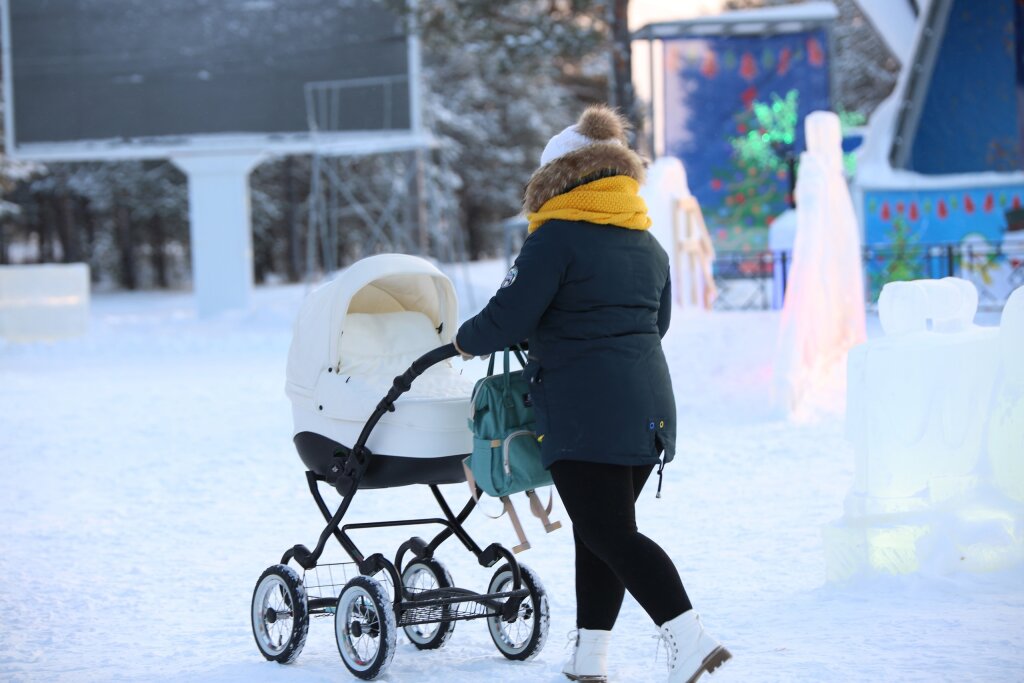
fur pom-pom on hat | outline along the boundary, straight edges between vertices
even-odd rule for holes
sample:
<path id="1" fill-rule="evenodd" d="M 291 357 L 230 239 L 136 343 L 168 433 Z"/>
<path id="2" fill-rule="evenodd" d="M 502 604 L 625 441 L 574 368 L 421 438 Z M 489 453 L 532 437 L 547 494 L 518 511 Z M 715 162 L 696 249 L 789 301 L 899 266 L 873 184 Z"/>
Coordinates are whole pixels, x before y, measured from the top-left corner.
<path id="1" fill-rule="evenodd" d="M 643 183 L 645 172 L 644 161 L 628 147 L 629 122 L 615 110 L 604 105 L 594 105 L 585 110 L 576 124 L 569 126 L 550 140 L 541 155 L 541 166 L 532 176 L 527 186 L 524 201 L 524 213 L 536 212 L 546 201 L 583 183 L 608 174 L 624 175 Z"/>
<path id="2" fill-rule="evenodd" d="M 624 145 L 628 144 L 627 133 L 630 127 L 628 120 L 613 109 L 604 105 L 594 105 L 585 110 L 576 125 L 577 130 L 580 134 L 595 140 L 602 141 L 616 139 Z"/>

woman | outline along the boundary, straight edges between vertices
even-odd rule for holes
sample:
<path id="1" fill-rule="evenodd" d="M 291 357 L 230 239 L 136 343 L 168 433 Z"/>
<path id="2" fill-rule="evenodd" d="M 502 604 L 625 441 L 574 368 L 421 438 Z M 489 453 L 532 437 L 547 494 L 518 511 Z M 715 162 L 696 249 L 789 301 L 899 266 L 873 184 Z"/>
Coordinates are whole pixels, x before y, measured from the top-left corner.
<path id="1" fill-rule="evenodd" d="M 667 254 L 647 231 L 651 224 L 638 189 L 645 173 L 642 159 L 628 147 L 625 120 L 608 107 L 598 106 L 587 109 L 578 122 L 550 140 L 526 189 L 524 207 L 531 231 L 514 265 L 487 306 L 458 330 L 455 346 L 466 357 L 487 355 L 528 338 L 530 352 L 525 374 L 530 383 L 542 455 L 573 525 L 576 556 L 577 645 L 563 672 L 574 681 L 606 681 L 607 646 L 626 589 L 655 621 L 669 647 L 670 683 L 692 682 L 730 658 L 729 652 L 704 632 L 671 560 L 657 544 L 636 530 L 635 501 L 658 461 L 659 495 L 662 468 L 675 454 L 675 402 L 661 340 L 669 325 L 671 292 Z"/>

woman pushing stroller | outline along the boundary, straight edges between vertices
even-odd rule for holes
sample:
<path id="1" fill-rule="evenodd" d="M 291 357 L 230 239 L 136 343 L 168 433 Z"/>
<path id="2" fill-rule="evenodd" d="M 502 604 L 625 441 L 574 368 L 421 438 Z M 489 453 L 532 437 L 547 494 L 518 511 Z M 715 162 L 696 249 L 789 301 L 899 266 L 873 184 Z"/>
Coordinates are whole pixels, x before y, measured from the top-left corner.
<path id="1" fill-rule="evenodd" d="M 668 256 L 647 229 L 652 225 L 638 187 L 644 178 L 644 161 L 628 147 L 625 121 L 609 107 L 595 106 L 586 110 L 578 122 L 550 139 L 527 186 L 524 204 L 530 233 L 515 263 L 487 307 L 460 327 L 454 343 L 463 356 L 483 356 L 528 339 L 529 357 L 526 369 L 543 458 L 573 525 L 576 561 L 577 639 L 573 655 L 562 671 L 573 681 L 607 681 L 607 644 L 627 589 L 660 629 L 669 651 L 669 683 L 691 683 L 728 660 L 732 655 L 705 632 L 671 559 L 659 545 L 636 530 L 635 501 L 657 465 L 659 496 L 662 467 L 674 457 L 676 411 L 670 375 L 660 342 L 669 327 L 671 296 Z"/>

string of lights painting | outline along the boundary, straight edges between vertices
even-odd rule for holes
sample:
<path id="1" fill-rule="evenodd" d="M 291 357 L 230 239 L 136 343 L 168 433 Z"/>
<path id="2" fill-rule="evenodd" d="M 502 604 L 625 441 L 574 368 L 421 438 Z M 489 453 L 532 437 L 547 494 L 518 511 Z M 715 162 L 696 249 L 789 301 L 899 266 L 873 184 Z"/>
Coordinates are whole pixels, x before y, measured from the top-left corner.
<path id="1" fill-rule="evenodd" d="M 759 251 L 767 246 L 767 226 L 789 203 L 790 183 L 789 164 L 803 148 L 803 118 L 812 110 L 829 109 L 828 58 L 823 30 L 765 36 L 715 36 L 698 39 L 665 40 L 665 151 L 683 160 L 693 192 L 700 201 L 718 250 Z"/>

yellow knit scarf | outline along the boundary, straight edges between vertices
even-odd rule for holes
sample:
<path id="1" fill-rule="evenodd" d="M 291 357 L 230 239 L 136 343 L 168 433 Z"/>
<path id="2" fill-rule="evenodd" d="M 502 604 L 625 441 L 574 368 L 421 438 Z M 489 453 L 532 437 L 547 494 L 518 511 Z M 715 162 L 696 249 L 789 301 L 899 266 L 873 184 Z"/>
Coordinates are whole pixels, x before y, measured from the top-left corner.
<path id="1" fill-rule="evenodd" d="M 620 174 L 587 183 L 552 198 L 543 204 L 537 212 L 527 213 L 530 234 L 547 221 L 557 219 L 611 225 L 630 229 L 647 230 L 651 225 L 645 201 L 638 195 L 639 183 L 632 178 Z"/>

